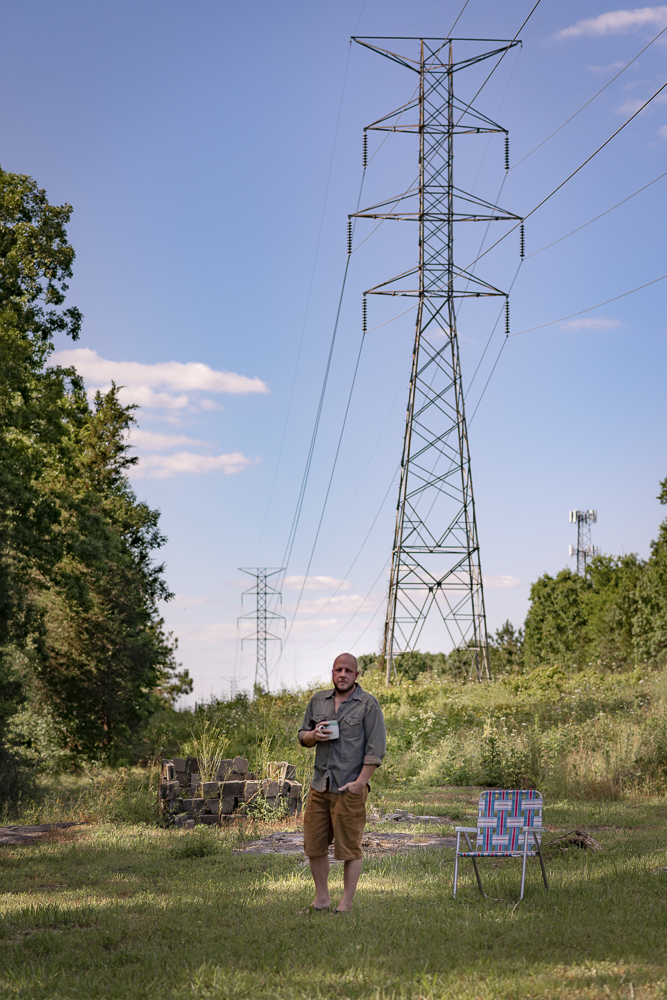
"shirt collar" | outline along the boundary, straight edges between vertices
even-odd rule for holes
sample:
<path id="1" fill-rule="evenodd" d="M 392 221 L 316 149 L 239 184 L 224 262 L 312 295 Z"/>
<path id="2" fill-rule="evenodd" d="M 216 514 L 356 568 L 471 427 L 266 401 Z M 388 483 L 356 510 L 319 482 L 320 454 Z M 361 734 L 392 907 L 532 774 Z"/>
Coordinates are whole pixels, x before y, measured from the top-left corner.
<path id="1" fill-rule="evenodd" d="M 358 681 L 355 688 L 353 692 L 346 701 L 354 699 L 360 699 L 363 692 L 361 686 Z M 334 698 L 336 691 L 335 687 L 327 692 L 326 698 Z"/>

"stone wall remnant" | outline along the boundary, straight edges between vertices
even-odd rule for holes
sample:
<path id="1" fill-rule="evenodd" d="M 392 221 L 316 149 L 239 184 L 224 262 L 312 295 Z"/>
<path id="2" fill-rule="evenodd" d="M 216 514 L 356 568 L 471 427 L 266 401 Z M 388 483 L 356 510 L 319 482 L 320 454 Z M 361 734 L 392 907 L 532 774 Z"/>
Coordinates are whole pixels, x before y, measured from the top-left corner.
<path id="1" fill-rule="evenodd" d="M 223 825 L 235 818 L 251 815 L 261 802 L 277 808 L 284 806 L 289 815 L 300 816 L 302 808 L 302 785 L 296 781 L 296 767 L 286 762 L 268 762 L 266 779 L 250 772 L 247 759 L 239 757 L 221 761 L 216 768 L 195 757 L 179 758 L 162 759 L 158 798 L 160 811 L 169 824 L 181 827 L 197 824 Z M 217 780 L 203 780 L 202 775 L 210 775 L 214 770 Z"/>

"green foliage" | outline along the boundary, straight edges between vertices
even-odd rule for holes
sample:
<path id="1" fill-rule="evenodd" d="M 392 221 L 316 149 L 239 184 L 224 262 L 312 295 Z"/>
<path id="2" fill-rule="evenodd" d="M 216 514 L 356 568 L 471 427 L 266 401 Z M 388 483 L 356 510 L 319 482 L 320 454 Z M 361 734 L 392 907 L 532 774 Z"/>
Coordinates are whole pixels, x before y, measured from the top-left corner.
<path id="1" fill-rule="evenodd" d="M 658 537 L 652 544 L 650 557 L 637 589 L 636 602 L 636 613 L 633 624 L 633 634 L 636 653 L 640 661 L 654 663 L 664 659 L 667 648 L 667 519 L 660 525 Z M 660 484 L 659 500 L 663 504 L 667 504 L 667 476 Z"/>
<path id="2" fill-rule="evenodd" d="M 587 620 L 587 592 L 590 588 L 590 581 L 579 576 L 566 567 L 555 578 L 546 573 L 531 586 L 530 597 L 531 605 L 526 618 L 524 647 L 526 658 L 531 665 L 543 662 L 559 662 L 569 667 L 579 668 L 582 664 L 583 644 L 583 633 Z"/>
<path id="3" fill-rule="evenodd" d="M 75 253 L 65 233 L 72 207 L 52 205 L 30 177 L 0 172 L 0 752 L 3 763 L 0 796 L 18 796 L 17 763 L 37 765 L 54 740 L 70 759 L 117 760 L 127 756 L 131 739 L 159 703 L 168 704 L 192 686 L 186 671 L 177 672 L 174 641 L 164 633 L 156 602 L 171 597 L 152 555 L 165 541 L 158 527 L 159 514 L 136 499 L 126 475 L 137 459 L 129 455 L 125 436 L 134 419 L 134 407 L 122 407 L 116 386 L 89 404 L 76 371 L 48 366 L 56 331 L 78 338 L 82 316 L 76 307 L 63 308 Z"/>

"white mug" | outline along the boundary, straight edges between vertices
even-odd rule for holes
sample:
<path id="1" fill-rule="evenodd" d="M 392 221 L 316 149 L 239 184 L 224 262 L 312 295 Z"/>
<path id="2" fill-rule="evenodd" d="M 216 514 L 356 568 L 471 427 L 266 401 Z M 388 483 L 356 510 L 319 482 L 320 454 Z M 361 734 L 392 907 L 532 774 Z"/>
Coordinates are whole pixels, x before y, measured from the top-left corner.
<path id="1" fill-rule="evenodd" d="M 318 728 L 321 732 L 324 727 L 332 731 L 327 738 L 329 741 L 339 739 L 339 725 L 338 720 L 328 720 L 330 721 L 325 721 L 318 724 Z"/>

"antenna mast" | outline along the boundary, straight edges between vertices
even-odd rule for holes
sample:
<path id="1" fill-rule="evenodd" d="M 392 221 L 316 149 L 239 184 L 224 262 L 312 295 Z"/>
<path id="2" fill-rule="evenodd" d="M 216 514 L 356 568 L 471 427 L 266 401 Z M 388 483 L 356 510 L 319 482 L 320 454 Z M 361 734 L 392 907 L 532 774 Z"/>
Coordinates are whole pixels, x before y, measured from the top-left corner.
<path id="1" fill-rule="evenodd" d="M 571 510 L 569 514 L 569 522 L 577 524 L 577 548 L 569 545 L 569 557 L 576 556 L 577 564 L 576 574 L 585 577 L 587 561 L 600 554 L 600 549 L 591 544 L 591 524 L 597 522 L 597 510 L 584 511 L 580 510 Z"/>
<path id="2" fill-rule="evenodd" d="M 407 220 L 419 224 L 418 266 L 363 293 L 417 298 L 417 313 L 383 647 L 387 685 L 395 669 L 395 656 L 415 649 L 429 613 L 438 614 L 453 645 L 467 652 L 469 677 L 490 678 L 485 608 L 457 330 L 457 299 L 507 295 L 459 266 L 454 261 L 454 225 L 461 222 L 520 221 L 518 217 L 453 185 L 454 135 L 500 133 L 507 137 L 507 130 L 454 96 L 454 74 L 491 57 L 499 57 L 520 42 L 505 40 L 412 38 L 396 39 L 355 37 L 355 41 L 419 75 L 417 98 L 366 127 L 371 130 L 417 134 L 419 145 L 419 183 L 409 191 L 353 214 L 350 218 Z M 458 62 L 454 60 L 454 45 L 474 43 L 477 51 Z M 479 53 L 479 45 L 495 44 L 492 50 Z M 412 56 L 400 54 L 393 49 L 414 49 Z M 505 169 L 509 169 L 508 145 L 505 141 Z"/>

